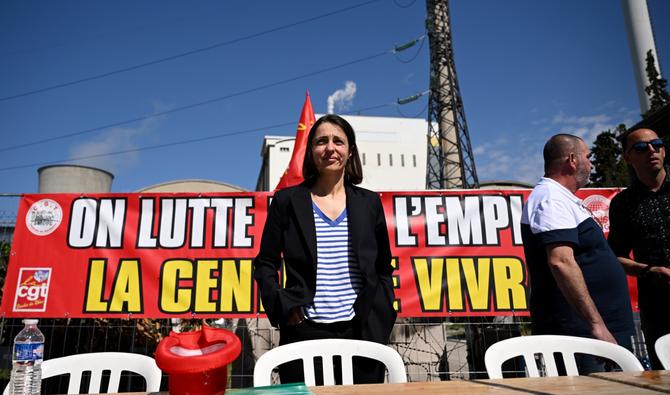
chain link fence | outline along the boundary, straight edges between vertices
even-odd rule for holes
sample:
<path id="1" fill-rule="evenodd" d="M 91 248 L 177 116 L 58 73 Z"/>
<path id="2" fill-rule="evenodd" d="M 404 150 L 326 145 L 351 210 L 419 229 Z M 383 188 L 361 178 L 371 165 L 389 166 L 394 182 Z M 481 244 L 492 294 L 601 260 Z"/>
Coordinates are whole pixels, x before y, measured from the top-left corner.
<path id="1" fill-rule="evenodd" d="M 397 350 L 405 362 L 409 381 L 427 381 L 487 378 L 484 363 L 484 353 L 491 344 L 507 338 L 529 334 L 529 317 L 467 317 L 463 318 L 408 318 L 398 319 L 391 337 L 391 346 Z M 164 319 L 155 320 L 147 319 L 42 319 L 38 325 L 45 336 L 45 359 L 81 353 L 109 351 L 138 353 L 153 356 L 157 343 L 173 329 L 174 320 Z M 242 340 L 243 350 L 241 355 L 230 368 L 230 388 L 253 387 L 253 369 L 257 358 L 264 352 L 278 345 L 279 337 L 278 331 L 271 327 L 266 318 L 230 319 L 211 320 L 210 325 L 227 328 L 235 333 Z M 4 388 L 8 382 L 11 369 L 11 354 L 13 338 L 24 327 L 20 319 L 1 318 L 0 323 L 0 388 Z M 0 256 L 0 282 L 4 283 L 7 260 L 15 223 L 15 212 L 0 210 L 0 245 L 4 250 Z M 60 378 L 43 380 L 43 393 L 66 393 L 67 379 Z M 119 391 L 142 391 L 144 387 L 142 378 L 129 374 L 122 379 Z M 506 376 L 525 375 L 525 368 L 521 362 L 513 360 L 503 366 Z M 635 316 L 639 335 L 633 340 L 635 353 L 641 358 L 647 357 L 639 327 L 639 319 Z M 163 380 L 161 390 L 167 390 L 167 380 Z"/>

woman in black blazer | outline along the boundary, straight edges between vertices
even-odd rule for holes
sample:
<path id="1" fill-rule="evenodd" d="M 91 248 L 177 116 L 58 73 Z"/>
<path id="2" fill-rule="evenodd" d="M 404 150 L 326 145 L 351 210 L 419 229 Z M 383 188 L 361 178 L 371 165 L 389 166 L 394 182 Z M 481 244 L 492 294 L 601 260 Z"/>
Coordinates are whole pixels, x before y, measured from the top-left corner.
<path id="1" fill-rule="evenodd" d="M 259 252 L 254 262 L 254 277 L 258 284 L 263 305 L 271 324 L 280 329 L 280 345 L 305 340 L 327 338 L 348 338 L 387 343 L 396 317 L 393 307 L 393 291 L 391 257 L 388 233 L 382 204 L 377 193 L 355 186 L 362 181 L 362 169 L 352 126 L 338 115 L 329 114 L 318 119 L 309 132 L 303 166 L 303 176 L 305 180 L 302 184 L 276 192 L 268 212 Z M 330 285 L 317 284 L 317 275 L 324 276 L 330 269 L 322 251 L 317 245 L 323 246 L 324 236 L 317 236 L 315 221 L 322 224 L 320 218 L 330 226 L 345 217 L 348 229 L 348 273 L 344 274 L 344 280 Z M 340 285 L 348 287 L 353 296 L 348 317 L 329 317 L 322 296 Z M 354 378 L 357 383 L 383 381 L 384 367 L 370 362 L 358 363 L 354 362 Z M 281 383 L 303 381 L 301 364 L 285 364 L 280 369 Z M 286 286 L 280 287 L 278 272 L 283 258 Z"/>

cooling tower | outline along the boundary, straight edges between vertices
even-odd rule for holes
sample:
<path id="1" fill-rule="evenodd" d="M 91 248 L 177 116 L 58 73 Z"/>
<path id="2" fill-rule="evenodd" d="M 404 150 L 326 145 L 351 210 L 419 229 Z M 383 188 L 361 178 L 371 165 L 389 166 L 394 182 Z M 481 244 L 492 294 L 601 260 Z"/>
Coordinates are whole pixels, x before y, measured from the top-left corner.
<path id="1" fill-rule="evenodd" d="M 38 169 L 38 193 L 107 193 L 111 191 L 112 181 L 114 177 L 112 173 L 99 169 L 91 167 L 76 165 L 52 165 L 42 167 Z"/>

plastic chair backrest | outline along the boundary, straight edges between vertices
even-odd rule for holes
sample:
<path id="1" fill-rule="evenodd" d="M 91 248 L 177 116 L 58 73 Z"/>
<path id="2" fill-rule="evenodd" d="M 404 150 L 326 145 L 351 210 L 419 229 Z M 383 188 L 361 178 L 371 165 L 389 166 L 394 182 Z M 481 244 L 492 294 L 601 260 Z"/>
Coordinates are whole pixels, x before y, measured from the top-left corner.
<path id="1" fill-rule="evenodd" d="M 665 334 L 667 335 L 662 336 L 656 340 L 654 347 L 658 358 L 663 366 L 666 370 L 670 369 L 670 334 Z"/>
<path id="2" fill-rule="evenodd" d="M 314 357 L 322 357 L 324 385 L 335 385 L 333 356 L 341 356 L 342 374 L 343 384 L 353 384 L 353 368 L 352 357 L 361 356 L 376 360 L 384 364 L 388 371 L 388 379 L 390 383 L 407 383 L 407 377 L 403 359 L 394 349 L 378 343 L 366 341 L 341 339 L 322 339 L 297 342 L 280 346 L 266 352 L 257 360 L 254 370 L 254 386 L 264 386 L 271 385 L 271 373 L 274 368 L 284 363 L 296 360 L 303 360 L 303 365 L 306 385 L 311 386 L 316 385 L 315 380 Z"/>
<path id="3" fill-rule="evenodd" d="M 82 372 L 91 372 L 88 394 L 99 393 L 103 371 L 111 371 L 107 390 L 110 393 L 117 393 L 122 370 L 127 371 L 143 376 L 146 382 L 146 392 L 156 392 L 160 390 L 162 372 L 157 366 L 153 358 L 140 354 L 116 352 L 98 352 L 72 355 L 53 359 L 44 360 L 41 366 L 43 379 L 61 375 L 69 374 L 68 394 L 79 394 L 82 376 Z M 7 385 L 3 393 L 5 395 L 9 394 L 9 385 Z"/>
<path id="4" fill-rule="evenodd" d="M 643 367 L 635 355 L 623 347 L 612 343 L 589 338 L 553 335 L 536 335 L 534 336 L 522 336 L 503 340 L 494 344 L 488 348 L 485 354 L 485 365 L 490 379 L 502 378 L 502 364 L 512 358 L 522 356 L 524 360 L 529 377 L 540 377 L 535 357 L 538 353 L 543 357 L 546 376 L 558 376 L 558 372 L 554 353 L 562 354 L 567 376 L 575 376 L 579 375 L 574 354 L 588 354 L 603 357 L 613 361 L 624 371 L 644 371 Z"/>

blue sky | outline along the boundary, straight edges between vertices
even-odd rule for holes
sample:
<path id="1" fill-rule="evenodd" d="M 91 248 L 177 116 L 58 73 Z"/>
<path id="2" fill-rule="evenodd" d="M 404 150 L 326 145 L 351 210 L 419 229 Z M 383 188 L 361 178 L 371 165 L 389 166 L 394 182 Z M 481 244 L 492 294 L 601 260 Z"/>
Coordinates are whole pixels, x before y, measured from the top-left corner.
<path id="1" fill-rule="evenodd" d="M 357 1 L 329 2 L 299 1 L 288 2 L 154 1 L 115 2 L 67 1 L 0 1 L 0 111 L 2 193 L 31 193 L 37 190 L 37 169 L 41 163 L 162 145 L 166 147 L 76 161 L 81 164 L 103 168 L 115 174 L 113 192 L 130 192 L 152 184 L 183 178 L 214 179 L 254 189 L 261 163 L 260 150 L 264 134 L 293 135 L 306 90 L 310 90 L 315 112 L 326 113 L 328 97 L 349 86 L 347 96 L 334 103 L 336 112 L 359 110 L 362 115 L 426 117 L 427 96 L 404 106 L 393 105 L 396 100 L 428 89 L 429 53 L 427 40 L 399 54 L 390 53 L 391 48 L 425 35 L 426 2 L 407 0 Z M 541 174 L 541 148 L 548 136 L 558 132 L 573 132 L 592 142 L 599 132 L 623 122 L 631 125 L 639 120 L 639 108 L 621 6 L 619 0 L 571 0 L 537 1 L 451 0 L 451 6 L 456 65 L 480 181 L 504 179 L 534 182 Z M 670 1 L 648 0 L 661 66 L 670 69 Z M 27 93 L 163 59 L 200 49 L 204 50 L 156 64 L 37 93 Z M 211 103 L 92 132 L 82 132 L 212 100 Z M 0 198 L 0 210 L 15 210 L 16 200 Z M 179 143 L 195 139 L 205 139 L 195 143 Z"/>

